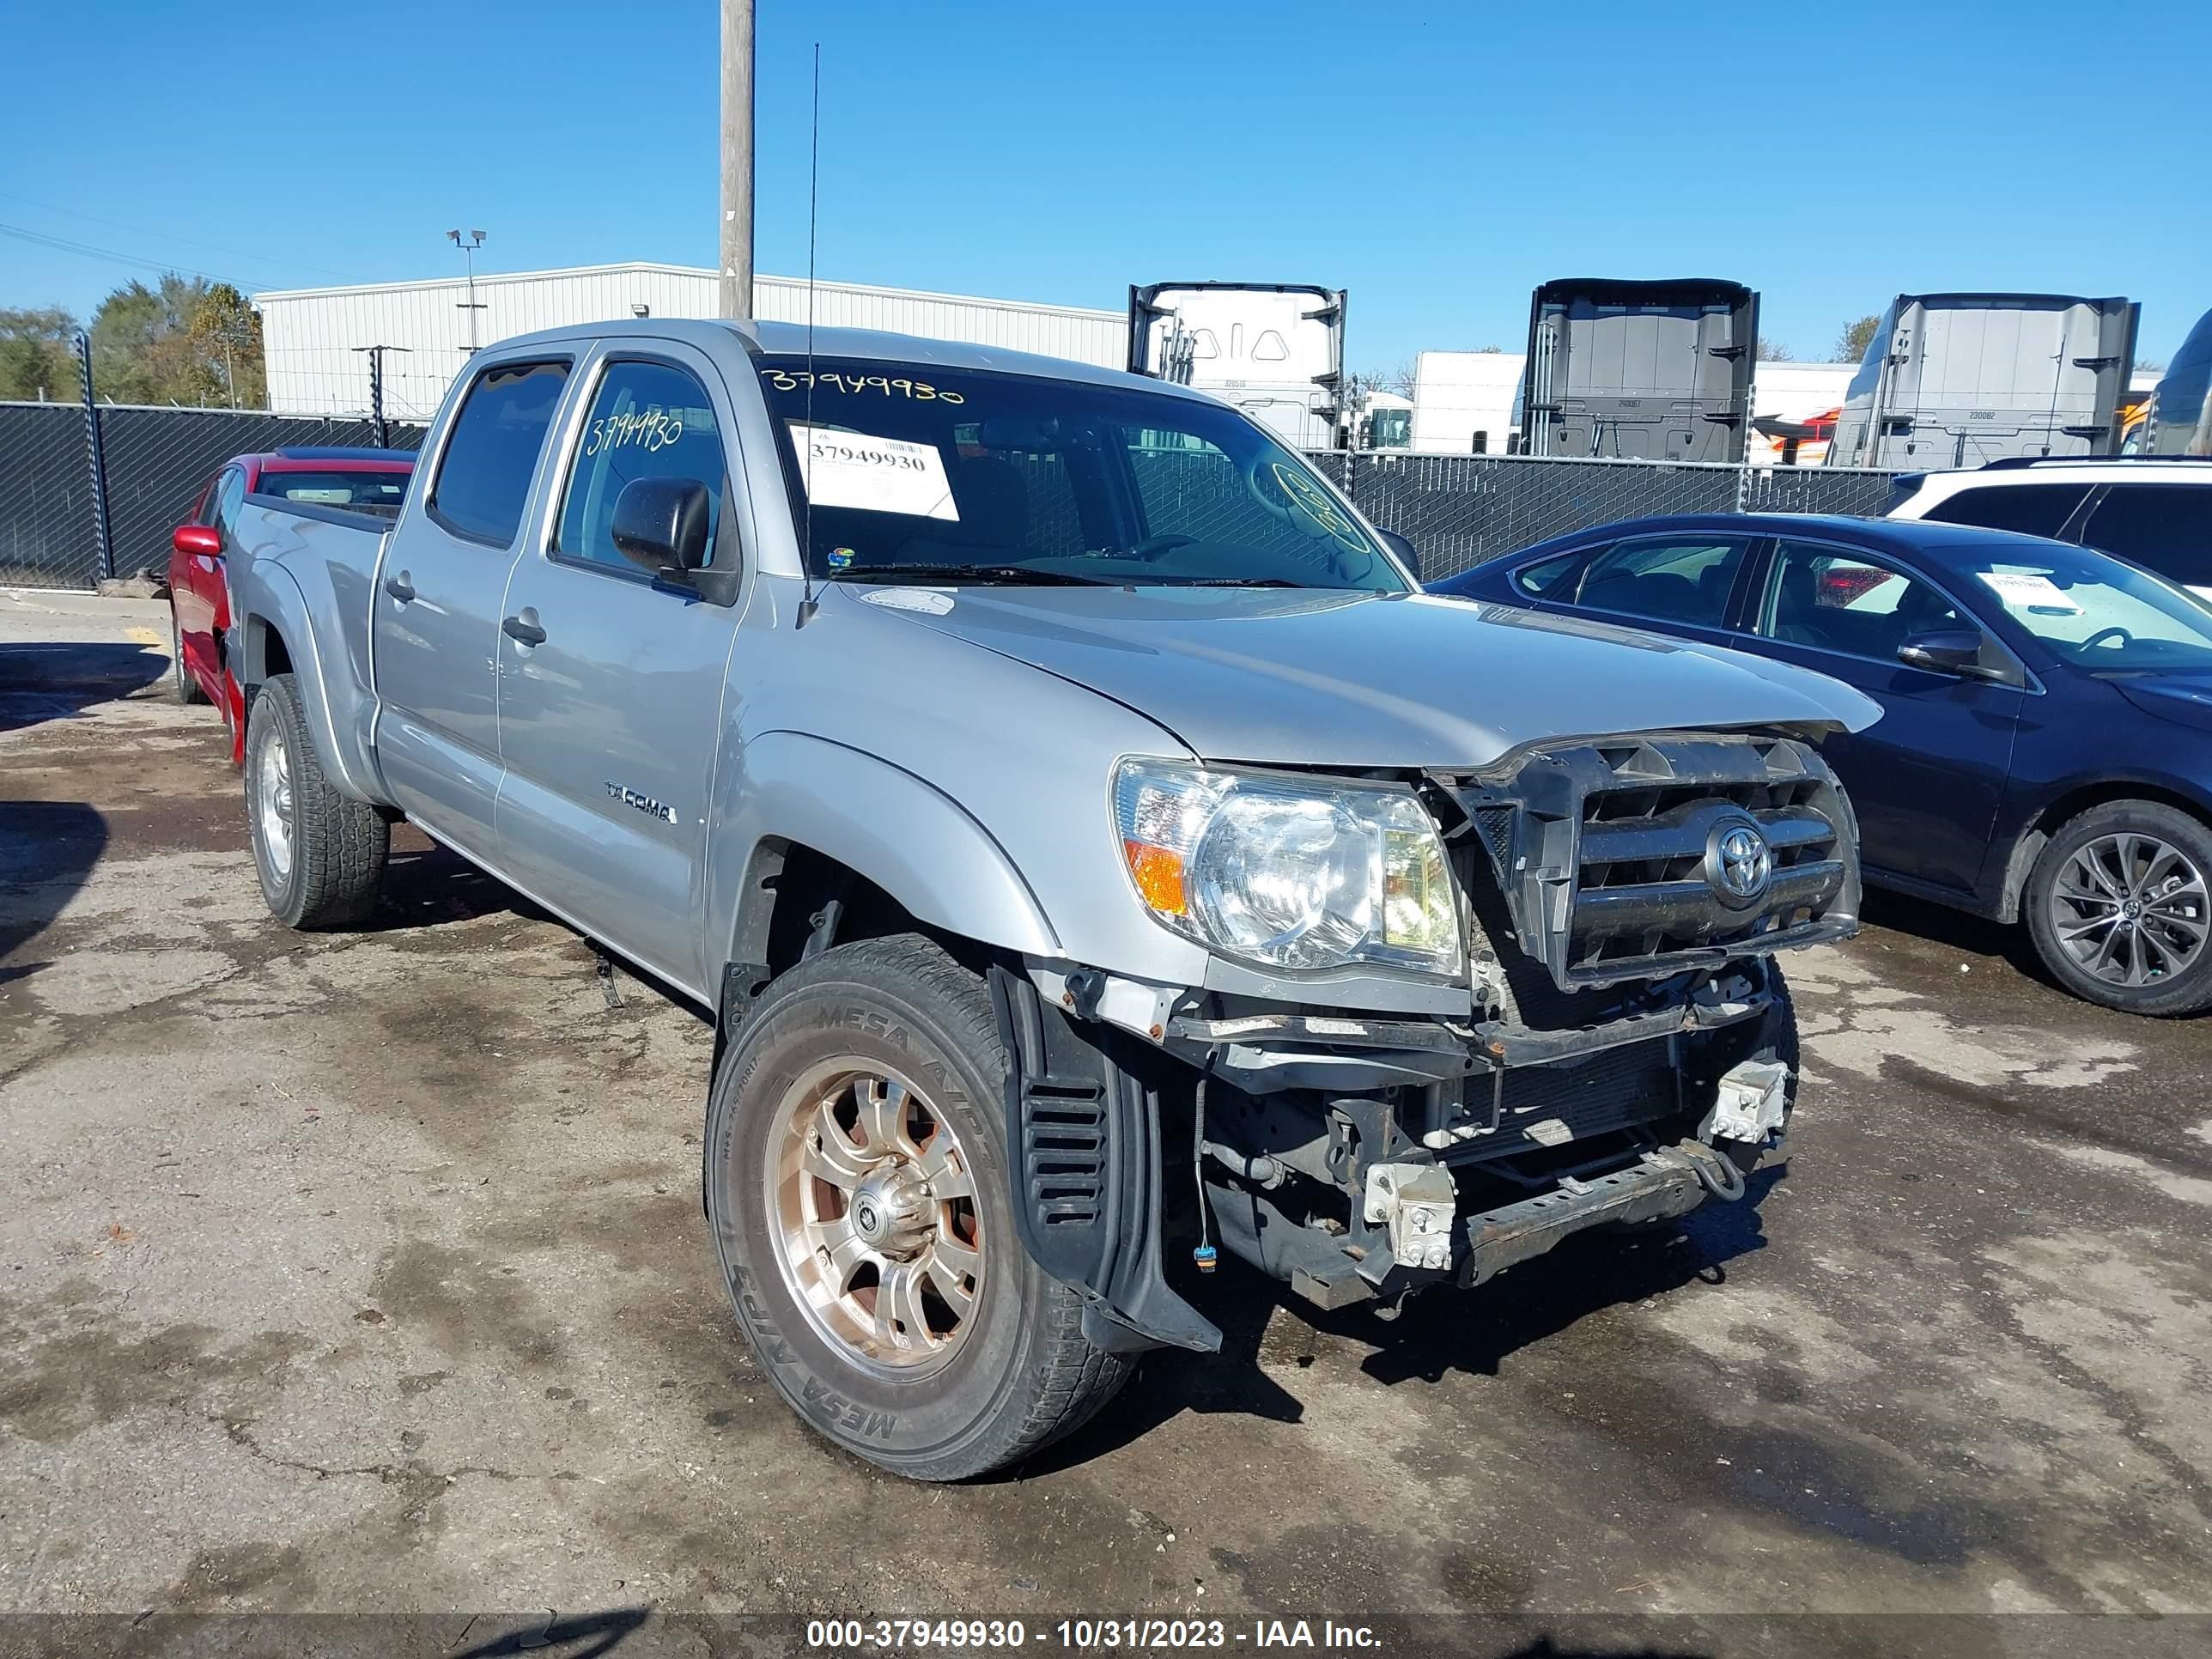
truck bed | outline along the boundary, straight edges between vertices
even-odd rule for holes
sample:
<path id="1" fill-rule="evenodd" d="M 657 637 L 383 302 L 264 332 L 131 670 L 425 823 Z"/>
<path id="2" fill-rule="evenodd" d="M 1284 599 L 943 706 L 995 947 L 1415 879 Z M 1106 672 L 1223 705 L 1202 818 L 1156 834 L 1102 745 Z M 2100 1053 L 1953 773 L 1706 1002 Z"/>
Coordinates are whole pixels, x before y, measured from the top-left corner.
<path id="1" fill-rule="evenodd" d="M 248 495 L 240 508 L 226 557 L 226 574 L 232 596 L 233 637 L 226 644 L 230 655 L 258 678 L 265 646 L 240 617 L 295 617 L 307 625 L 287 629 L 285 635 L 321 659 L 314 676 L 301 676 L 310 718 L 330 740 L 325 761 L 360 789 L 354 757 L 368 753 L 365 739 L 374 712 L 369 637 L 374 590 L 392 520 L 384 514 Z"/>

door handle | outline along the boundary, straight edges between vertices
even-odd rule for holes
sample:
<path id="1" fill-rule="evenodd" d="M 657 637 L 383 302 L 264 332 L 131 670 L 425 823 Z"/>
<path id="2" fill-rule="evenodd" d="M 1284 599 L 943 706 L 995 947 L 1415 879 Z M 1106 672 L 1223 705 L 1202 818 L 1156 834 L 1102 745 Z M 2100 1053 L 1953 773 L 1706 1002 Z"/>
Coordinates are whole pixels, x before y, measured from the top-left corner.
<path id="1" fill-rule="evenodd" d="M 402 571 L 397 574 L 387 578 L 384 584 L 386 592 L 394 599 L 403 605 L 412 601 L 417 594 L 407 572 Z"/>
<path id="2" fill-rule="evenodd" d="M 543 643 L 547 637 L 546 631 L 533 620 L 536 612 L 526 608 L 521 614 L 503 618 L 501 630 L 510 637 L 526 646 L 536 646 Z"/>

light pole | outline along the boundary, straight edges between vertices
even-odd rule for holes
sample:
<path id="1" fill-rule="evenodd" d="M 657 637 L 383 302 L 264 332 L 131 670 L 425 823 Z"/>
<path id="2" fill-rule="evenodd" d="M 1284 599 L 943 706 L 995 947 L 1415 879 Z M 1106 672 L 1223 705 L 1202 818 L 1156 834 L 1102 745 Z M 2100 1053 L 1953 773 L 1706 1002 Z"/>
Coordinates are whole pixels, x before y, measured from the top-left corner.
<path id="1" fill-rule="evenodd" d="M 467 299 L 457 306 L 469 313 L 469 352 L 471 356 L 478 346 L 476 313 L 485 307 L 475 299 L 473 282 L 473 252 L 483 245 L 486 234 L 482 228 L 467 231 L 465 240 L 462 230 L 456 228 L 447 230 L 447 235 L 464 254 L 467 276 Z"/>

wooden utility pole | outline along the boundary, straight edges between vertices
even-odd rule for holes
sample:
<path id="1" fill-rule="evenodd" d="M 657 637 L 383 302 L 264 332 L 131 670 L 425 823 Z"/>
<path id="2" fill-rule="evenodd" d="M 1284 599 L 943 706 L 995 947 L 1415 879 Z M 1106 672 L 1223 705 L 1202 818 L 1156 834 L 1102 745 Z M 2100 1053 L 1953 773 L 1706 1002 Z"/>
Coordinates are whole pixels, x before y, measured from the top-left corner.
<path id="1" fill-rule="evenodd" d="M 750 318 L 753 313 L 754 92 L 754 0 L 720 0 L 720 314 L 726 318 Z"/>

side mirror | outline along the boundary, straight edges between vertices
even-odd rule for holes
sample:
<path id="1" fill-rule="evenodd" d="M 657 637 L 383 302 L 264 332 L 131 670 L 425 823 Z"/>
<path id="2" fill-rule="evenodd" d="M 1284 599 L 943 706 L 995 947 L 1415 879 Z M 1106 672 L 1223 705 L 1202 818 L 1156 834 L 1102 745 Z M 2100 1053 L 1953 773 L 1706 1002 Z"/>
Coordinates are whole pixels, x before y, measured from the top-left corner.
<path id="1" fill-rule="evenodd" d="M 705 484 L 695 479 L 678 477 L 638 478 L 625 485 L 616 502 L 611 537 L 617 551 L 655 576 L 684 574 L 701 568 L 706 564 L 712 501 Z"/>
<path id="2" fill-rule="evenodd" d="M 1410 571 L 1417 583 L 1423 579 L 1421 556 L 1412 542 L 1399 532 L 1385 529 L 1377 531 L 1377 534 L 1384 544 Z"/>
<path id="3" fill-rule="evenodd" d="M 1986 674 L 1981 662 L 1982 636 L 1972 629 L 1944 629 L 1917 634 L 1908 638 L 1898 647 L 1897 659 L 1907 665 L 1935 672 L 1980 678 Z"/>
<path id="4" fill-rule="evenodd" d="M 220 556 L 223 551 L 222 532 L 215 527 L 195 525 L 179 526 L 173 531 L 172 540 L 173 550 L 180 556 Z"/>

